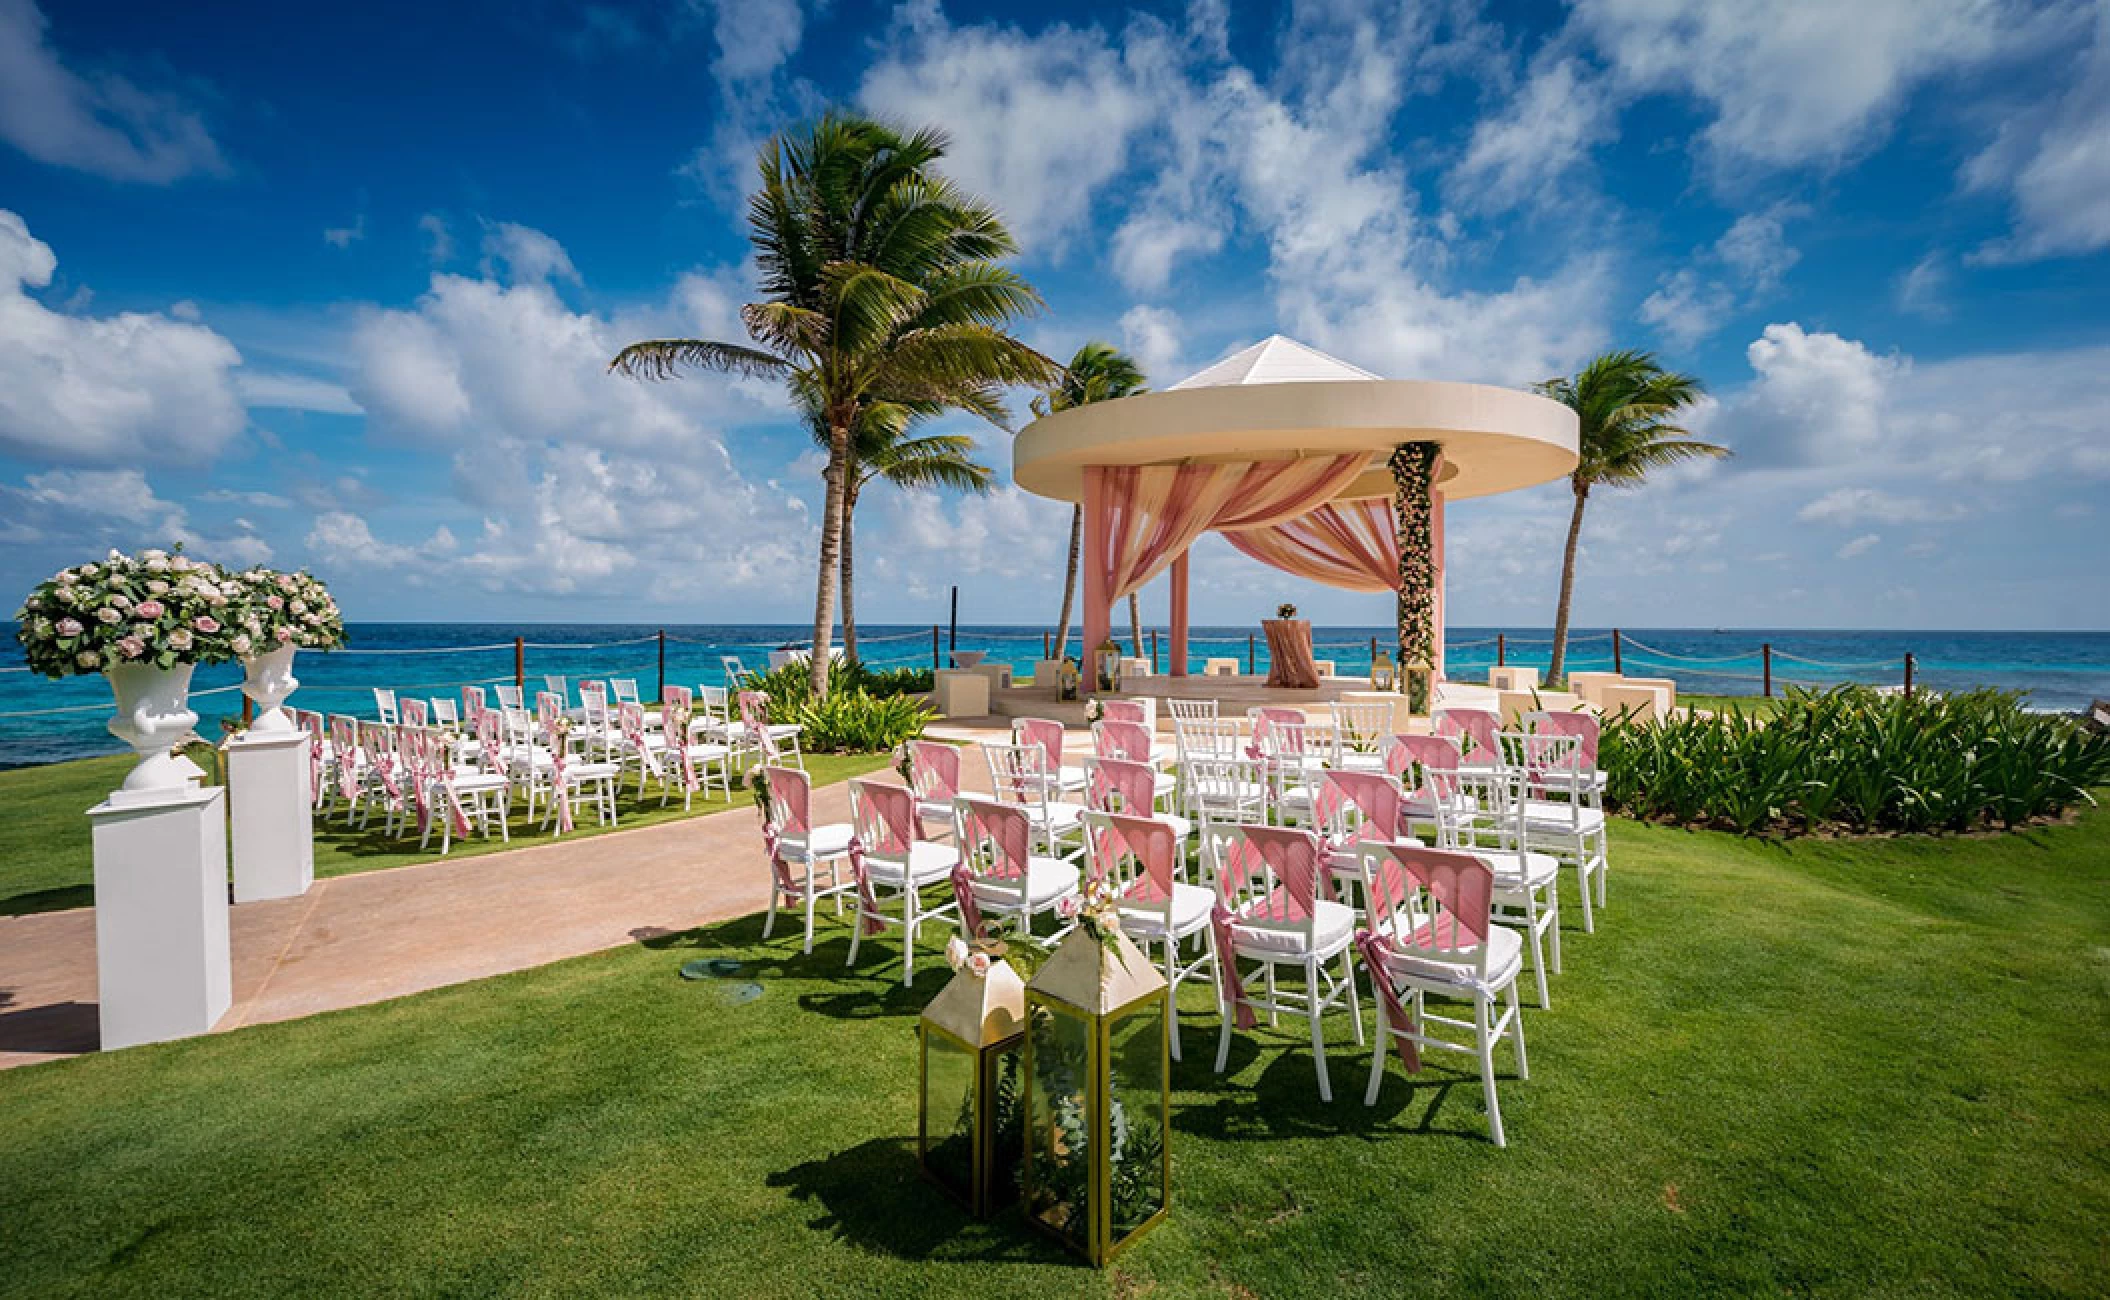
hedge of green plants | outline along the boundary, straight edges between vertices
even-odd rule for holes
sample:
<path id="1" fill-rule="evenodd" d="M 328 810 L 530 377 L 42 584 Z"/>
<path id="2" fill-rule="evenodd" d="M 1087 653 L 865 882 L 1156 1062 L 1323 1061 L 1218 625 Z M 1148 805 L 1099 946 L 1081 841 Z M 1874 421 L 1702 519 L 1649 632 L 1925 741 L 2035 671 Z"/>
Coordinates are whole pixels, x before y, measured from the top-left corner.
<path id="1" fill-rule="evenodd" d="M 802 725 L 801 744 L 806 752 L 874 753 L 889 750 L 916 736 L 936 715 L 919 696 L 932 688 L 932 675 L 928 669 L 874 670 L 853 662 L 836 663 L 831 671 L 829 696 L 817 701 L 811 694 L 807 666 L 797 662 L 768 673 L 752 673 L 741 683 L 743 689 L 760 690 L 768 694 L 770 721 Z"/>
<path id="2" fill-rule="evenodd" d="M 1606 804 L 1631 816 L 1754 833 L 1959 831 L 2016 825 L 2061 813 L 2110 779 L 2110 738 L 2092 733 L 2070 717 L 2028 712 L 2016 694 L 1987 690 L 1965 693 L 1900 695 L 1849 686 L 1820 691 L 1794 690 L 1767 716 L 1732 708 L 1639 724 L 1615 722 L 1605 730 L 1598 763 L 1607 774 Z"/>

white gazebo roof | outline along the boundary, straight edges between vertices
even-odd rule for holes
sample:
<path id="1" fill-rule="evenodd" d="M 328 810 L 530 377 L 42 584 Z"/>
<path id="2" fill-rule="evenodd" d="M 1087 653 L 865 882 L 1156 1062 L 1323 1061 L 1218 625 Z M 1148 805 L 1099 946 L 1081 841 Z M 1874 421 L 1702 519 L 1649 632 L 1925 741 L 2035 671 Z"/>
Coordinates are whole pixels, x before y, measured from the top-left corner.
<path id="1" fill-rule="evenodd" d="M 1295 382 L 1352 381 L 1376 380 L 1381 377 L 1278 334 L 1236 353 L 1175 384 L 1168 391 L 1210 387 Z"/>
<path id="2" fill-rule="evenodd" d="M 1570 474 L 1578 461 L 1578 421 L 1573 411 L 1558 402 L 1519 390 L 1475 383 L 1385 379 L 1277 334 L 1166 389 L 1070 409 L 1034 420 L 1014 440 L 1014 480 L 1029 492 L 1069 502 L 1082 501 L 1084 467 L 1264 461 L 1368 452 L 1370 468 L 1340 494 L 1343 499 L 1390 496 L 1394 487 L 1384 461 L 1402 442 L 1433 441 L 1443 446 L 1442 492 L 1453 500 L 1535 486 Z"/>

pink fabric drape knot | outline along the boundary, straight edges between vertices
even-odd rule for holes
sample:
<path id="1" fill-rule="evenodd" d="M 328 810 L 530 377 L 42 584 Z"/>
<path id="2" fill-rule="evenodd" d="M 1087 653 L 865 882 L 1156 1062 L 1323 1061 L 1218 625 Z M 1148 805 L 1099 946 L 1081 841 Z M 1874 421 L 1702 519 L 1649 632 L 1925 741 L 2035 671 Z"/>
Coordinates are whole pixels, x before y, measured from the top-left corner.
<path id="1" fill-rule="evenodd" d="M 976 939 L 983 937 L 981 913 L 973 891 L 975 875 L 964 859 L 954 865 L 949 874 L 962 925 L 969 938 Z"/>
<path id="2" fill-rule="evenodd" d="M 768 811 L 763 811 L 759 800 L 757 806 L 762 817 L 764 844 L 778 888 L 786 895 L 797 896 L 800 889 L 782 852 L 783 840 L 789 836 L 810 837 L 810 788 L 802 774 L 793 769 L 765 767 L 761 770 L 769 792 Z"/>
<path id="3" fill-rule="evenodd" d="M 1394 948 L 1385 938 L 1368 930 L 1358 930 L 1355 939 L 1378 995 L 1385 1007 L 1387 1025 L 1414 1032 L 1417 1028 L 1389 971 Z M 1393 1034 L 1392 1038 L 1405 1069 L 1410 1073 L 1417 1073 L 1421 1067 L 1418 1045 L 1413 1040 Z"/>
<path id="4" fill-rule="evenodd" d="M 884 927 L 878 912 L 876 897 L 862 839 L 854 832 L 848 843 L 847 851 L 857 891 L 861 933 L 867 937 L 878 934 Z"/>
<path id="5" fill-rule="evenodd" d="M 559 835 L 570 833 L 575 827 L 571 804 L 571 795 L 567 785 L 568 763 L 568 738 L 561 729 L 558 720 L 561 715 L 553 714 L 544 723 L 545 742 L 551 756 L 552 796 L 555 803 L 556 830 Z M 555 698 L 546 695 L 540 698 Z"/>
<path id="6" fill-rule="evenodd" d="M 1367 592 L 1397 591 L 1400 581 L 1400 556 L 1391 501 L 1382 497 L 1347 501 L 1329 501 L 1299 516 L 1256 528 L 1223 531 L 1224 538 L 1241 553 L 1283 571 L 1336 587 Z"/>
<path id="7" fill-rule="evenodd" d="M 325 791 L 323 783 L 324 767 L 324 744 L 323 721 L 319 714 L 306 713 L 300 715 L 300 721 L 309 738 L 308 749 L 311 801 L 318 804 L 322 801 Z"/>

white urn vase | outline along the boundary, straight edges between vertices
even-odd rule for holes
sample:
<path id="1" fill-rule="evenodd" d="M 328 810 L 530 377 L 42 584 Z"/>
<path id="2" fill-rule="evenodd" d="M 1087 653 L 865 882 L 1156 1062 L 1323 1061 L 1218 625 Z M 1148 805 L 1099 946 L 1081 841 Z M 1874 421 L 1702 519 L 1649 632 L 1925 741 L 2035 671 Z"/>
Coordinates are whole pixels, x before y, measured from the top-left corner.
<path id="1" fill-rule="evenodd" d="M 244 661 L 245 679 L 242 686 L 243 693 L 255 705 L 255 716 L 248 729 L 254 733 L 286 733 L 297 729 L 281 705 L 300 685 L 291 670 L 297 647 L 290 643 Z"/>
<path id="2" fill-rule="evenodd" d="M 196 726 L 197 716 L 187 705 L 194 664 L 182 663 L 167 668 L 138 664 L 113 665 L 105 671 L 116 701 L 116 716 L 107 724 L 109 732 L 132 748 L 141 761 L 128 773 L 114 799 L 120 802 L 147 802 L 160 795 L 189 789 L 203 773 L 197 765 L 172 752 L 174 746 Z"/>

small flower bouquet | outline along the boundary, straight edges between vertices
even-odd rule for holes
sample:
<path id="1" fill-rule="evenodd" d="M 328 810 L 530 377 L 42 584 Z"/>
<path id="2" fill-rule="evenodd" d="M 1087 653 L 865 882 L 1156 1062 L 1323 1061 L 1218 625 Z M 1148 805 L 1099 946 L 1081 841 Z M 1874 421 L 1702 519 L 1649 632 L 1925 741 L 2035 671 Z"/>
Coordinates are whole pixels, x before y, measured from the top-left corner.
<path id="1" fill-rule="evenodd" d="M 758 765 L 748 769 L 744 779 L 744 787 L 752 793 L 756 808 L 765 825 L 772 821 L 773 813 L 772 799 L 765 767 Z"/>
<path id="2" fill-rule="evenodd" d="M 1109 952 L 1116 952 L 1115 940 L 1121 931 L 1119 908 L 1120 895 L 1113 883 L 1104 877 L 1086 881 L 1079 893 L 1058 901 L 1056 911 L 1062 919 L 1074 921 L 1089 935 Z"/>
<path id="3" fill-rule="evenodd" d="M 1296 604 L 1289 602 L 1279 604 L 1276 612 L 1278 619 L 1286 621 L 1297 619 L 1298 611 Z"/>
<path id="4" fill-rule="evenodd" d="M 948 942 L 945 953 L 948 964 L 955 972 L 964 971 L 975 978 L 986 978 L 993 964 L 993 958 L 990 952 L 978 946 L 970 946 L 961 936 L 955 935 Z"/>
<path id="5" fill-rule="evenodd" d="M 1103 719 L 1104 709 L 1100 698 L 1094 697 L 1086 701 L 1084 708 L 1085 717 L 1088 723 L 1095 723 Z"/>
<path id="6" fill-rule="evenodd" d="M 290 573 L 254 568 L 226 578 L 226 588 L 235 603 L 231 619 L 235 625 L 232 648 L 235 656 L 248 657 L 288 645 L 304 649 L 330 650 L 342 647 L 347 640 L 342 615 L 324 583 L 305 571 Z"/>
<path id="7" fill-rule="evenodd" d="M 53 678 L 102 672 L 128 664 L 165 670 L 184 664 L 215 663 L 237 657 L 228 623 L 230 598 L 224 589 L 225 575 L 214 566 L 182 555 L 180 547 L 172 551 L 147 550 L 134 557 L 112 549 L 104 561 L 73 566 L 35 587 L 17 614 L 17 635 L 32 670 Z"/>

